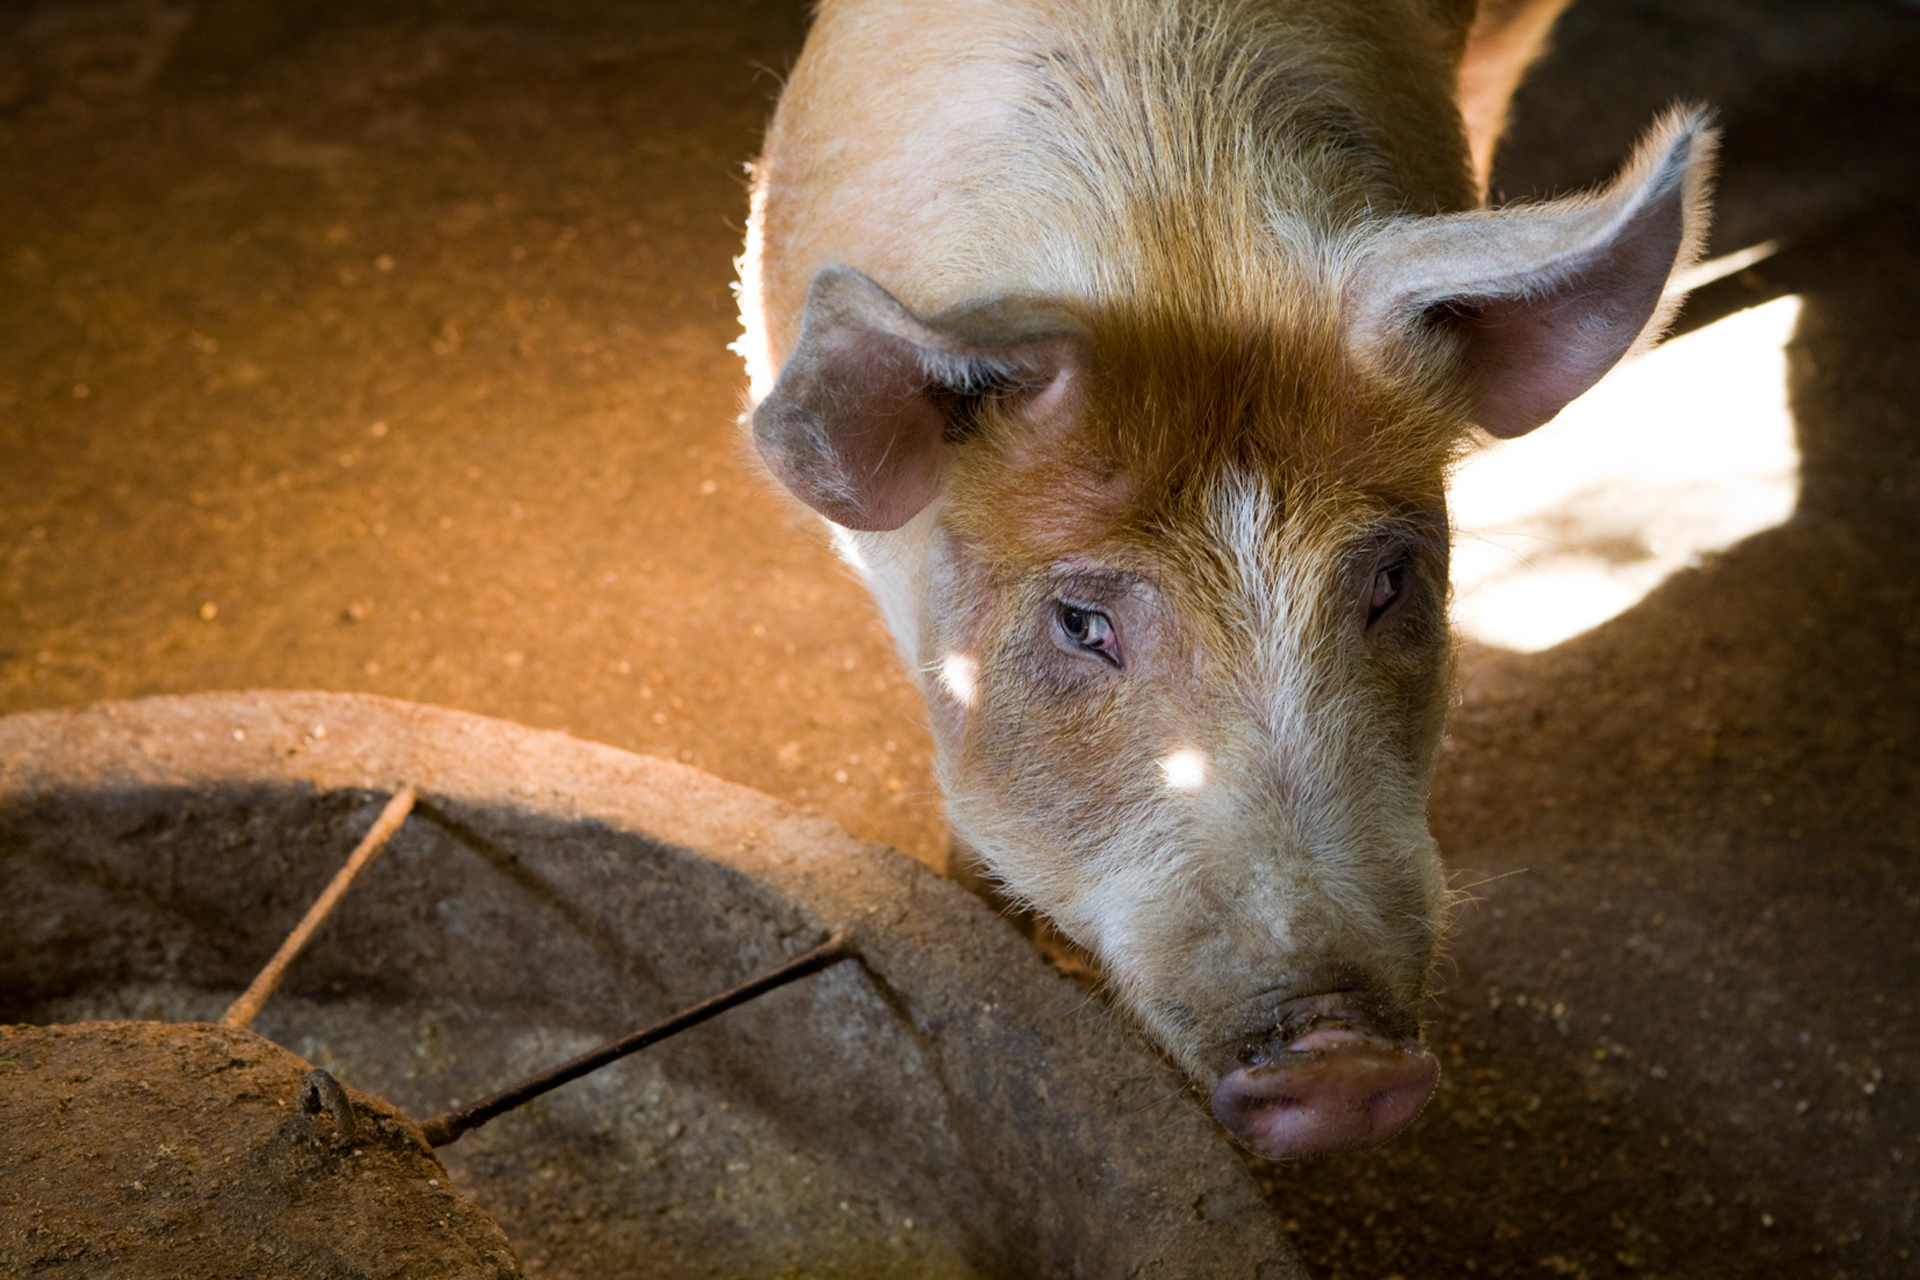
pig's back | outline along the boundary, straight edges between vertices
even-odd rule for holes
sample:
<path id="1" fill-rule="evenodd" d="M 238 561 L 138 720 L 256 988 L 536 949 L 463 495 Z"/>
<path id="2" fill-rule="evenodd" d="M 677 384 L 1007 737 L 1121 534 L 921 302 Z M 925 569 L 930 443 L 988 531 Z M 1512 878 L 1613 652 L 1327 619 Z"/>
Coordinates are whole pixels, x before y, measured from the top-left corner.
<path id="1" fill-rule="evenodd" d="M 1447 31 L 1422 0 L 1371 0 L 1349 4 L 1216 0 L 827 0 L 779 106 L 756 177 L 753 214 L 742 269 L 743 350 L 758 400 L 793 347 L 808 284 L 819 267 L 836 263 L 862 270 L 922 316 L 974 299 L 1010 294 L 1049 296 L 1096 307 L 1176 301 L 1258 313 L 1357 224 L 1384 213 L 1465 208 L 1473 198 L 1452 90 Z"/>

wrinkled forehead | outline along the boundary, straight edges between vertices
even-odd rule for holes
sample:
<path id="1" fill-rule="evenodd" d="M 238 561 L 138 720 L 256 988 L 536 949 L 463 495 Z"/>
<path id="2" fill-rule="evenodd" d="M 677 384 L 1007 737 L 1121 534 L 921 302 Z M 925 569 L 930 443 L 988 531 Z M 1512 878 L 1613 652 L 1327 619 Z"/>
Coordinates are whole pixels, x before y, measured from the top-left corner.
<path id="1" fill-rule="evenodd" d="M 1358 369 L 1328 326 L 1298 326 L 1280 335 L 1221 332 L 1190 324 L 1095 324 L 1070 412 L 1037 426 L 1012 415 L 987 415 L 953 480 L 948 524 L 994 562 L 1016 573 L 1071 562 L 1108 563 L 1132 571 L 1204 578 L 1281 551 L 1312 557 L 1364 539 L 1379 526 L 1443 522 L 1445 476 L 1466 435 L 1463 421 L 1441 398 Z"/>

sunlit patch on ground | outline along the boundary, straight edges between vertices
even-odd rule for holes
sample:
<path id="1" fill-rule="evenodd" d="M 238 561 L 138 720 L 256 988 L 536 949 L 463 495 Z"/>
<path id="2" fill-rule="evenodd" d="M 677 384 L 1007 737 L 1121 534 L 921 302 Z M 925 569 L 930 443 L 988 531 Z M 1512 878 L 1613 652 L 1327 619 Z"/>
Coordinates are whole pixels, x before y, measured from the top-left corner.
<path id="1" fill-rule="evenodd" d="M 1787 518 L 1797 501 L 1799 457 L 1786 400 L 1784 349 L 1799 311 L 1799 299 L 1788 296 L 1672 341 L 1615 373 L 1533 435 L 1491 445 L 1462 467 L 1453 486 L 1455 626 L 1468 639 L 1527 652 L 1548 648 L 1624 612 L 1675 571 Z"/>

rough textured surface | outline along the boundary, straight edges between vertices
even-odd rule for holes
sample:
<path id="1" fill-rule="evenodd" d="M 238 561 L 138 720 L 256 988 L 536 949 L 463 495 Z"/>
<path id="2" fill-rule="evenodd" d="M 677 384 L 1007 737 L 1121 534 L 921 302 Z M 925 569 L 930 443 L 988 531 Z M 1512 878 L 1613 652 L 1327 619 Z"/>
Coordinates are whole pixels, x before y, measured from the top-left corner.
<path id="1" fill-rule="evenodd" d="M 240 1275 L 342 1280 L 510 1280 L 520 1274 L 501 1229 L 457 1192 L 412 1122 L 375 1097 L 350 1090 L 352 1141 L 344 1146 L 332 1115 L 303 1115 L 297 1096 L 310 1064 L 258 1035 L 213 1025 L 112 1022 L 55 1027 L 0 1026 L 0 1274 L 74 1278 L 111 1275 L 129 1280 L 221 1280 Z"/>
<path id="2" fill-rule="evenodd" d="M 0 5 L 0 477 L 0 711 L 214 688 L 353 689 L 491 714 L 685 762 L 799 804 L 938 867 L 947 851 L 917 699 L 858 586 L 828 559 L 813 528 L 749 461 L 735 421 L 742 391 L 730 281 L 746 207 L 743 173 L 806 24 L 806 0 L 51 0 Z"/>
<path id="3" fill-rule="evenodd" d="M 445 703 L 677 758 L 791 800 L 937 864 L 945 850 L 915 701 L 861 595 L 739 457 L 729 265 L 745 210 L 740 173 L 806 24 L 804 0 L 586 2 L 40 0 L 0 13 L 0 668 L 0 710 L 211 688 L 330 687 Z M 1780 285 L 1803 292 L 1793 391 L 1807 466 L 1804 516 L 1700 567 L 1599 633 L 1545 655 L 1471 655 L 1463 705 L 1432 801 L 1444 852 L 1478 902 L 1460 916 L 1431 1016 L 1446 1068 L 1438 1099 L 1407 1137 L 1378 1153 L 1265 1173 L 1317 1275 L 1906 1278 L 1915 1271 L 1920 894 L 1920 419 L 1915 210 L 1920 8 L 1889 0 L 1577 0 L 1548 62 L 1525 87 L 1495 181 L 1510 196 L 1604 178 L 1646 121 L 1676 95 L 1718 102 L 1728 125 L 1717 252 L 1786 233 L 1812 252 L 1749 273 L 1757 297 Z M 319 883 L 317 865 L 275 900 L 287 921 Z M 222 972 L 232 985 L 270 943 L 264 926 Z"/>
<path id="4" fill-rule="evenodd" d="M 1299 1271 L 1254 1183 L 1177 1081 L 971 896 L 903 858 L 761 796 L 680 766 L 467 714 L 348 695 L 280 694 L 168 698 L 0 719 L 0 977 L 0 1019 L 42 1022 L 106 1016 L 211 1017 L 247 981 L 401 780 L 417 786 L 422 801 L 255 1023 L 261 1032 L 419 1118 L 467 1101 L 763 970 L 841 930 L 851 931 L 863 957 L 787 987 L 476 1131 L 441 1153 L 457 1184 L 508 1231 L 528 1276 L 1237 1276 L 1273 1280 Z"/>

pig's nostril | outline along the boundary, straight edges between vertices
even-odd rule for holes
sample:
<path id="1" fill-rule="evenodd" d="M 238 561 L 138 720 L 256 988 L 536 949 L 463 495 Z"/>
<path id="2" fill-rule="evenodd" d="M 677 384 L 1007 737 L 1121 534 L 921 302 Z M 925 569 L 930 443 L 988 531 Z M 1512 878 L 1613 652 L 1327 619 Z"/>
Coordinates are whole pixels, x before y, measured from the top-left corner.
<path id="1" fill-rule="evenodd" d="M 1438 1079 L 1438 1060 L 1419 1046 L 1414 1019 L 1363 981 L 1335 991 L 1290 998 L 1266 1010 L 1262 1028 L 1243 1038 L 1234 1050 L 1235 1063 L 1215 1088 L 1212 1100 L 1215 1116 L 1249 1147 L 1274 1159 L 1297 1158 L 1381 1143 L 1405 1126 L 1422 1109 Z"/>
<path id="2" fill-rule="evenodd" d="M 1431 1094 L 1439 1075 L 1437 1058 L 1416 1046 L 1390 1044 L 1347 1028 L 1314 1032 L 1296 1042 L 1307 1047 L 1279 1052 L 1266 1062 L 1242 1066 L 1228 1073 L 1214 1091 L 1212 1102 L 1216 1117 L 1244 1143 L 1268 1158 L 1291 1159 L 1377 1144 L 1393 1136 L 1417 1115 Z"/>

